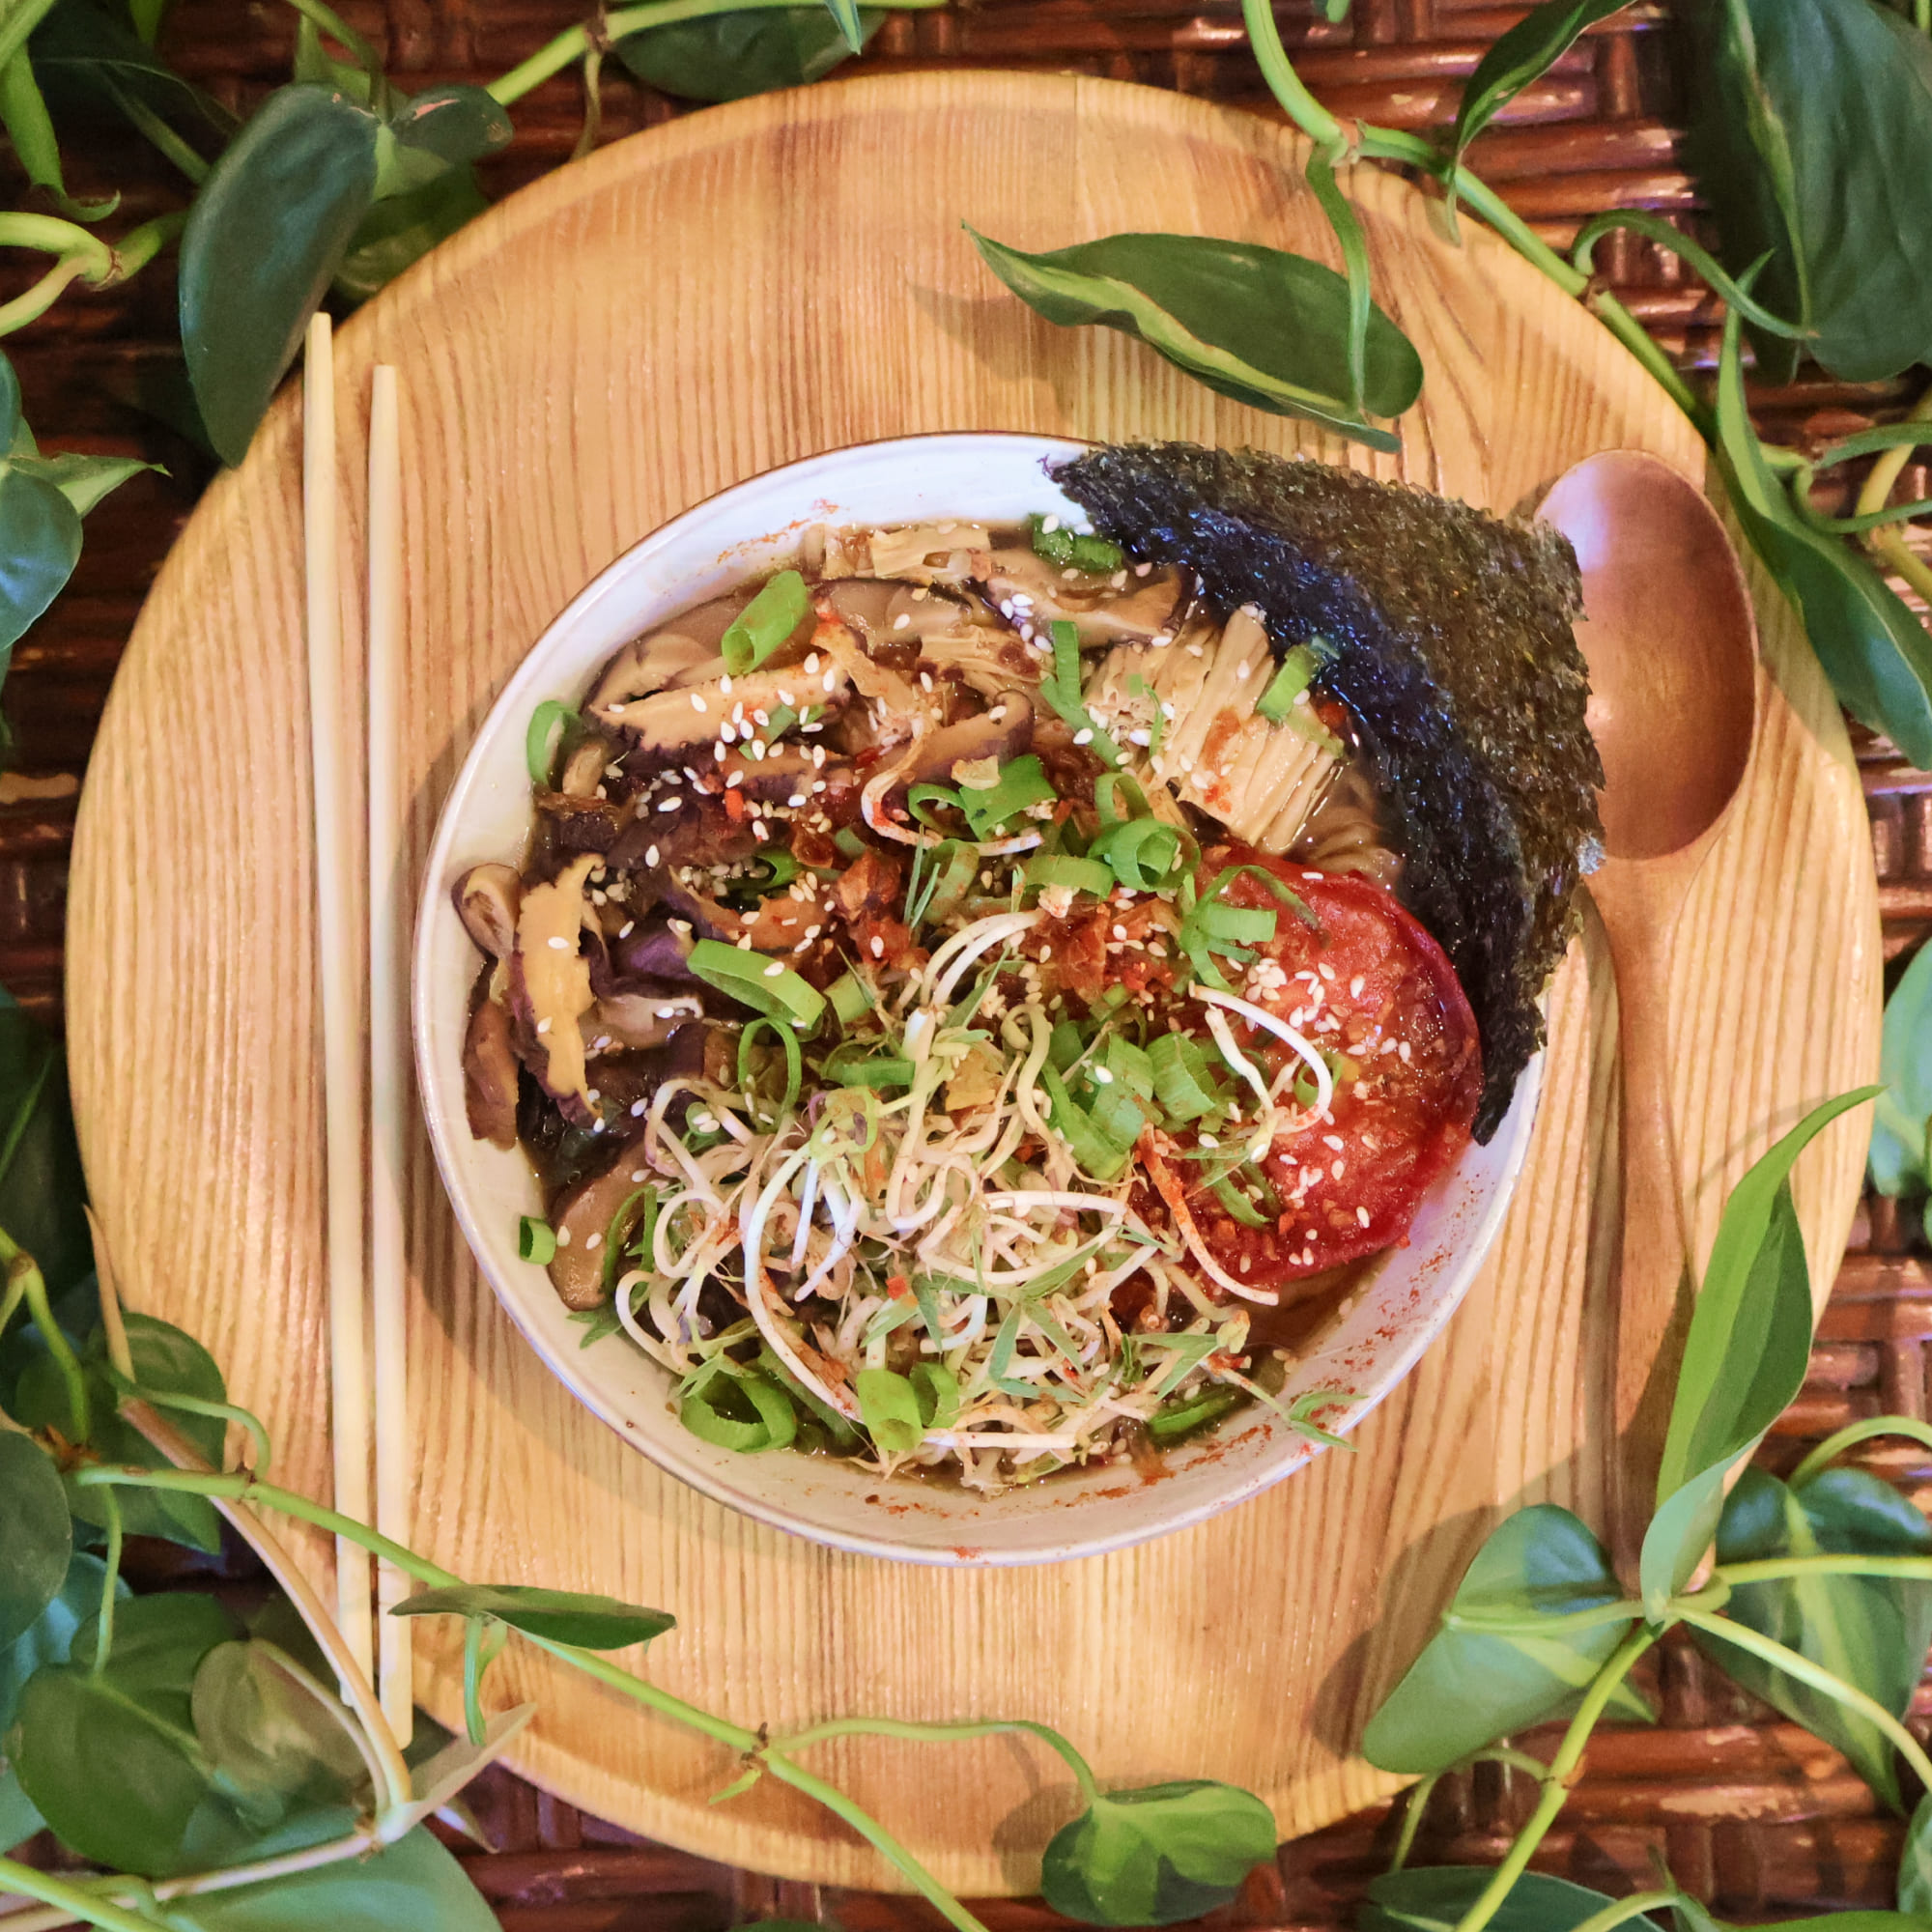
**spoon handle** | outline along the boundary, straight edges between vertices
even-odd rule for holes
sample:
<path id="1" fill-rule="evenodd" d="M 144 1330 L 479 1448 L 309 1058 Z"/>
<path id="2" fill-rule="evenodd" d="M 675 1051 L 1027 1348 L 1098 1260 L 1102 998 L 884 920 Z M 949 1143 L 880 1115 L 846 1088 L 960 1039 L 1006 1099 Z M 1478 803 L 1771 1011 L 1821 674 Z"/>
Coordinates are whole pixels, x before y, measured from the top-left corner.
<path id="1" fill-rule="evenodd" d="M 1640 899 L 1612 909 L 1605 923 L 1617 980 L 1622 1088 L 1620 1142 L 1622 1214 L 1616 1281 L 1613 1412 L 1617 1447 L 1612 1483 L 1613 1553 L 1633 1576 L 1655 1499 L 1655 1488 L 1668 1424 L 1669 1406 L 1692 1308 L 1670 1104 L 1667 997 L 1672 921 Z"/>

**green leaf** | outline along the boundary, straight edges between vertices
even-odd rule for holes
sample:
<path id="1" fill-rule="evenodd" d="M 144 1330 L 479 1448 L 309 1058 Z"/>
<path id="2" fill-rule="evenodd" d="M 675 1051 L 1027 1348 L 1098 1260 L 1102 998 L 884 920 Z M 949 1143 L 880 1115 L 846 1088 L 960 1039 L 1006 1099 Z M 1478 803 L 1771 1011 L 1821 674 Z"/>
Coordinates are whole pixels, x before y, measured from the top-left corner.
<path id="1" fill-rule="evenodd" d="M 44 1822 L 26 1796 L 12 1769 L 0 1767 L 0 1854 L 8 1853 L 43 1829 Z"/>
<path id="2" fill-rule="evenodd" d="M 83 1552 L 74 1552 L 60 1589 L 36 1622 L 7 1649 L 0 1649 L 0 1737 L 5 1737 L 18 1715 L 19 1695 L 25 1685 L 43 1665 L 66 1662 L 79 1626 L 97 1616 L 107 1573 L 99 1558 Z M 129 1596 L 126 1583 L 117 1579 L 117 1599 Z"/>
<path id="3" fill-rule="evenodd" d="M 158 1320 L 130 1311 L 124 1319 L 137 1383 L 143 1388 L 216 1402 L 226 1400 L 219 1367 L 193 1338 Z M 122 1489 L 118 1493 L 123 1524 L 128 1533 L 157 1536 L 213 1553 L 220 1548 L 219 1515 L 207 1497 L 156 1490 Z M 166 1460 L 116 1413 L 117 1394 L 107 1377 L 104 1339 L 97 1326 L 83 1355 L 93 1423 L 90 1444 L 104 1461 L 152 1467 L 167 1466 Z M 70 1428 L 66 1384 L 51 1360 L 43 1353 L 22 1373 L 15 1395 L 15 1417 L 32 1428 Z M 221 1463 L 226 1426 L 219 1418 L 176 1412 L 170 1420 L 209 1463 Z M 78 1519 L 100 1526 L 106 1520 L 96 1490 L 70 1491 L 70 1505 Z"/>
<path id="4" fill-rule="evenodd" d="M 1065 1916 L 1091 1923 L 1130 1926 L 1169 1923 L 1200 1915 L 1229 1902 L 1250 1870 L 1275 1854 L 1276 1833 L 1272 1812 L 1258 1797 L 1226 1784 L 1199 1779 L 1097 1795 L 1089 1809 L 1055 1834 L 1042 1857 L 1041 1890 L 1048 1904 Z"/>
<path id="5" fill-rule="evenodd" d="M 92 1268 L 91 1240 L 83 1208 L 86 1193 L 69 1098 L 64 1053 L 58 1040 L 0 988 L 0 1226 L 38 1262 L 51 1296 L 58 1300 L 89 1276 Z M 0 1374 L 0 1406 L 11 1406 L 9 1378 Z"/>
<path id="6" fill-rule="evenodd" d="M 1659 1487 L 1660 1506 L 1643 1539 L 1639 1564 L 1642 1594 L 1651 1616 L 1662 1616 L 1666 1600 L 1684 1588 L 1716 1533 L 1722 1508 L 1724 1478 L 1801 1389 L 1808 1361 L 1812 1310 L 1804 1239 L 1787 1180 L 1779 1179 L 1757 1248 L 1719 1275 L 1717 1251 L 1699 1296 L 1679 1382 Z M 1739 1204 L 1736 1193 L 1726 1210 L 1726 1222 Z"/>
<path id="7" fill-rule="evenodd" d="M 390 115 L 388 126 L 400 146 L 431 155 L 446 166 L 458 166 L 478 160 L 506 147 L 514 132 L 508 112 L 483 87 L 456 84 L 424 91 Z"/>
<path id="8" fill-rule="evenodd" d="M 1544 0 L 1490 45 L 1463 89 L 1453 136 L 1453 157 L 1459 163 L 1465 149 L 1523 88 L 1538 79 L 1570 48 L 1588 26 L 1624 10 L 1631 0 Z"/>
<path id="9" fill-rule="evenodd" d="M 1932 1639 L 1932 1582 L 1818 1575 L 1734 1587 L 1723 1613 L 1831 1670 L 1903 1719 Z M 1916 1555 L 1932 1554 L 1932 1526 L 1911 1500 L 1862 1469 L 1834 1466 L 1794 1490 L 1759 1469 L 1747 1468 L 1725 1505 L 1718 1532 L 1718 1554 L 1721 1564 L 1820 1553 Z M 1902 1808 L 1892 1744 L 1876 1725 L 1746 1651 L 1699 1629 L 1692 1637 L 1738 1683 L 1840 1750 L 1887 1804 Z"/>
<path id="10" fill-rule="evenodd" d="M 80 202 L 68 196 L 55 130 L 35 75 L 31 56 L 24 48 L 0 67 L 0 117 L 23 170 L 34 185 L 46 190 L 69 217 L 80 221 L 95 221 L 113 212 L 121 199 L 117 193 L 99 201 Z"/>
<path id="11" fill-rule="evenodd" d="M 1878 1089 L 1863 1088 L 1836 1097 L 1812 1110 L 1746 1172 L 1726 1202 L 1699 1293 L 1680 1372 L 1659 1482 L 1659 1497 L 1666 1497 L 1690 1476 L 1749 1445 L 1791 1398 L 1780 1393 L 1789 1379 L 1793 1352 L 1801 1378 L 1808 1347 L 1810 1315 L 1808 1293 L 1802 1311 L 1785 1306 L 1786 1283 L 1762 1265 L 1763 1252 L 1776 1240 L 1773 1225 L 1781 1208 L 1789 1210 L 1788 1178 L 1803 1150 L 1834 1119 L 1873 1097 Z"/>
<path id="12" fill-rule="evenodd" d="M 1399 449 L 1399 437 L 1367 421 L 1349 405 L 1349 287 L 1346 278 L 1317 262 L 1260 245 L 1182 235 L 1122 234 L 1047 253 L 1026 255 L 967 229 L 994 272 L 1035 310 L 1061 327 L 1098 323 L 1133 335 L 1212 390 L 1264 412 L 1313 420 L 1383 451 Z M 1398 417 L 1415 401 L 1423 379 L 1420 358 L 1407 339 L 1379 307 L 1373 307 L 1369 323 L 1363 395 L 1369 416 Z"/>
<path id="13" fill-rule="evenodd" d="M 366 299 L 489 206 L 469 167 L 446 169 L 412 191 L 375 203 L 361 222 L 334 277 L 333 288 L 355 300 Z"/>
<path id="14" fill-rule="evenodd" d="M 1932 1916 L 1932 1793 L 1921 1799 L 1911 1819 L 1901 1861 L 1897 1886 L 1897 1901 L 1900 1911 L 1923 1918 Z"/>
<path id="15" fill-rule="evenodd" d="M 1709 0 L 1690 16 L 1702 28 L 1702 48 L 1688 70 L 1700 83 L 1689 151 L 1702 191 L 1717 213 L 1724 262 L 1736 273 L 1769 251 L 1772 259 L 1759 294 L 1773 309 L 1816 330 L 1810 351 L 1833 375 L 1860 382 L 1891 377 L 1932 354 L 1932 43 L 1910 23 L 1868 0 Z M 1754 334 L 1760 368 L 1771 383 L 1788 382 L 1796 363 L 1796 345 Z"/>
<path id="16" fill-rule="evenodd" d="M 819 79 L 848 58 L 851 50 L 838 25 L 824 7 L 815 5 L 777 10 L 753 10 L 717 14 L 671 24 L 624 37 L 614 43 L 613 51 L 635 78 L 677 98 L 717 102 L 807 84 Z M 857 15 L 862 43 L 870 39 L 886 16 L 883 9 L 861 8 Z"/>
<path id="17" fill-rule="evenodd" d="M 1447 1866 L 1402 1869 L 1383 1873 L 1369 1884 L 1369 1900 L 1357 1918 L 1357 1932 L 1442 1932 L 1456 1923 L 1475 1903 L 1495 1874 L 1488 1867 Z M 1517 1880 L 1489 1922 L 1489 1932 L 1568 1932 L 1616 1902 L 1607 1896 L 1565 1880 L 1526 1872 Z M 1664 1932 L 1656 1918 L 1640 1915 L 1625 1922 L 1634 1932 Z"/>
<path id="18" fill-rule="evenodd" d="M 81 517 L 60 489 L 42 477 L 30 474 L 18 458 L 0 463 L 0 677 L 4 677 L 12 647 L 51 603 L 71 577 L 81 550 Z"/>
<path id="19" fill-rule="evenodd" d="M 9 0 L 9 4 L 0 8 L 0 67 L 10 63 L 26 45 L 29 38 L 51 10 L 53 0 Z"/>
<path id="20" fill-rule="evenodd" d="M 215 1788 L 238 1804 L 244 1818 L 263 1827 L 280 1821 L 292 1800 L 340 1801 L 365 1777 L 365 1768 L 343 1707 L 271 1642 L 243 1640 L 218 1644 L 202 1659 L 192 1684 L 191 1710 L 195 1736 L 212 1768 Z"/>
<path id="21" fill-rule="evenodd" d="M 1603 1547 L 1579 1519 L 1556 1505 L 1542 1504 L 1517 1512 L 1498 1525 L 1470 1563 L 1443 1618 L 1443 1625 L 1371 1719 L 1363 1735 L 1362 1754 L 1384 1770 L 1429 1774 L 1443 1770 L 1476 1749 L 1557 1713 L 1583 1690 L 1634 1623 L 1635 1617 L 1570 1629 L 1538 1629 L 1537 1624 L 1617 1603 L 1623 1595 Z M 1528 1627 L 1504 1631 L 1472 1627 L 1505 1620 Z"/>
<path id="22" fill-rule="evenodd" d="M 34 1626 L 54 1600 L 68 1573 L 72 1553 L 71 1521 L 59 1473 L 48 1455 L 29 1435 L 0 1433 L 0 1650 L 8 1649 Z"/>
<path id="23" fill-rule="evenodd" d="M 370 205 L 376 183 L 377 118 L 345 97 L 319 86 L 297 84 L 272 94 L 220 158 L 197 197 L 183 239 L 180 271 L 180 324 L 195 395 L 216 450 L 230 463 L 239 462 Z"/>
<path id="24" fill-rule="evenodd" d="M 158 466 L 135 458 L 98 456 L 67 451 L 46 457 L 14 457 L 12 469 L 51 484 L 68 501 L 82 518 L 114 490 L 139 472 L 157 469 Z"/>
<path id="25" fill-rule="evenodd" d="M 497 1932 L 497 1919 L 454 1856 L 420 1827 L 372 1858 L 334 1863 L 276 1881 L 198 1896 L 193 1900 L 192 1918 L 200 1932 Z"/>
<path id="26" fill-rule="evenodd" d="M 1881 1076 L 1886 1086 L 1875 1110 L 1870 1158 L 1872 1180 L 1881 1193 L 1893 1198 L 1927 1186 L 1928 1123 L 1932 1123 L 1932 948 L 1921 948 L 1913 957 L 1887 1003 L 1882 1035 Z"/>
<path id="27" fill-rule="evenodd" d="M 1803 617 L 1807 635 L 1841 703 L 1870 727 L 1887 733 L 1913 763 L 1932 763 L 1932 639 L 1861 551 L 1804 524 L 1767 466 L 1749 417 L 1740 356 L 1740 320 L 1733 309 L 1726 319 L 1714 408 L 1719 456 L 1731 497 L 1747 537 Z"/>
<path id="28" fill-rule="evenodd" d="M 417 1593 L 395 1606 L 390 1613 L 398 1616 L 451 1614 L 468 1616 L 490 1615 L 530 1635 L 582 1648 L 598 1650 L 617 1649 L 652 1639 L 674 1627 L 675 1618 L 668 1613 L 636 1605 L 606 1596 L 516 1585 L 462 1584 Z"/>
<path id="29" fill-rule="evenodd" d="M 57 123 L 69 116 L 98 120 L 102 110 L 127 120 L 171 154 L 185 150 L 187 158 L 205 167 L 184 135 L 223 143 L 239 126 L 235 116 L 206 92 L 161 62 L 130 28 L 125 14 L 92 0 L 60 0 L 33 35 L 31 46 L 35 71 Z"/>
<path id="30" fill-rule="evenodd" d="M 40 1668 L 23 1690 L 11 1758 L 26 1794 L 67 1846 L 104 1868 L 158 1878 L 187 1868 L 191 1856 L 185 1843 L 189 1826 L 212 1792 L 191 1728 L 190 1685 L 203 1656 L 234 1632 L 229 1618 L 214 1600 L 193 1595 L 161 1595 L 127 1601 L 118 1611 L 113 1653 L 101 1673 L 91 1671 L 94 1627 L 84 1624 L 76 1634 L 71 1662 Z"/>

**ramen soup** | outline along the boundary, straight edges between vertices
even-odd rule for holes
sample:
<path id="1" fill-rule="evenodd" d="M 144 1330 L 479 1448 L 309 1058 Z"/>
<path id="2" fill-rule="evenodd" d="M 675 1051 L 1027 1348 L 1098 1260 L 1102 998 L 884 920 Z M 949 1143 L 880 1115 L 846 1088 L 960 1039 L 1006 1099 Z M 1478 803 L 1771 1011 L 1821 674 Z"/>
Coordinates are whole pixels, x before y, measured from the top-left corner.
<path id="1" fill-rule="evenodd" d="M 687 611 L 618 651 L 588 690 L 532 719 L 533 829 L 522 863 L 478 867 L 456 883 L 457 905 L 482 952 L 464 1051 L 470 1129 L 529 1155 L 547 1207 L 523 1244 L 596 1336 L 661 1363 L 685 1426 L 733 1449 L 815 1449 L 992 1491 L 1070 1465 L 1145 1456 L 1260 1403 L 1310 1427 L 1320 1412 L 1279 1402 L 1286 1368 L 1364 1264 L 1404 1238 L 1427 1190 L 1467 1147 L 1485 1093 L 1483 1033 L 1446 950 L 1405 903 L 1405 852 L 1383 777 L 1325 675 L 1323 639 L 1285 645 L 1256 603 L 1219 603 L 1195 572 L 1042 515 L 1021 529 L 953 522 L 809 532 L 793 564 Z"/>

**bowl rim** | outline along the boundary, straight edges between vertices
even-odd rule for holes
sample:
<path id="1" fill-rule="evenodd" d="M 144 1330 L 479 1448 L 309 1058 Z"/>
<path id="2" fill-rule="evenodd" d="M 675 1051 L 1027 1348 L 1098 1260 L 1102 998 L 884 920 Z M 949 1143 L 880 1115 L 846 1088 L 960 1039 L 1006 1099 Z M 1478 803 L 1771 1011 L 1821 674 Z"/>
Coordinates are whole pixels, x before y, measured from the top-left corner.
<path id="1" fill-rule="evenodd" d="M 1303 1468 L 1324 1448 L 1306 1441 L 1243 1469 L 1236 1480 L 1179 1508 L 1153 1511 L 1149 1520 L 1108 1526 L 1104 1497 L 1089 1498 L 1087 1510 L 1104 1521 L 1084 1533 L 1074 1528 L 1075 1510 L 1047 1548 L 910 1543 L 883 1534 L 815 1522 L 809 1513 L 725 1481 L 700 1458 L 686 1458 L 644 1435 L 632 1415 L 554 1350 L 524 1295 L 493 1267 L 473 1185 L 462 1172 L 455 1119 L 441 1100 L 446 1079 L 434 1060 L 437 1010 L 432 984 L 438 920 L 450 908 L 446 883 L 472 792 L 480 781 L 482 748 L 498 737 L 505 713 L 527 710 L 553 644 L 609 593 L 612 580 L 636 571 L 657 551 L 674 547 L 692 522 L 713 513 L 724 500 L 794 472 L 882 449 L 945 442 L 1022 444 L 1046 459 L 1098 446 L 1093 440 L 1011 430 L 940 430 L 865 439 L 769 467 L 713 491 L 683 508 L 612 557 L 557 611 L 518 660 L 476 724 L 440 805 L 416 900 L 411 956 L 411 1027 L 420 1112 L 432 1145 L 440 1184 L 476 1267 L 522 1338 L 569 1396 L 665 1474 L 740 1515 L 822 1548 L 929 1567 L 1021 1567 L 1109 1553 L 1201 1523 L 1250 1499 Z M 1477 1217 L 1454 1244 L 1450 1287 L 1432 1295 L 1402 1326 L 1399 1340 L 1376 1363 L 1374 1390 L 1350 1400 L 1333 1431 L 1346 1437 L 1407 1378 L 1466 1297 L 1502 1230 L 1526 1160 L 1541 1093 L 1545 1056 L 1539 1051 L 1520 1075 L 1508 1112 L 1490 1145 L 1501 1156 L 1493 1182 Z M 778 533 L 748 530 L 721 541 L 719 559 Z"/>

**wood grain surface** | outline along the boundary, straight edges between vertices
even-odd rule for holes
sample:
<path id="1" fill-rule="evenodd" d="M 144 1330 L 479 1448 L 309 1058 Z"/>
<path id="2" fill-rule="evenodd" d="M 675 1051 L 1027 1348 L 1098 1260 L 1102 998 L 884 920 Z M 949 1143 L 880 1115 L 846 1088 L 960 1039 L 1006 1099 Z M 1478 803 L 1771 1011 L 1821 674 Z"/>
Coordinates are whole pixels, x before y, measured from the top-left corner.
<path id="1" fill-rule="evenodd" d="M 1636 445 L 1700 475 L 1703 450 L 1668 403 L 1589 318 L 1468 224 L 1453 248 L 1419 196 L 1383 175 L 1356 178 L 1381 298 L 1421 347 L 1429 378 L 1398 460 L 1375 458 L 1208 395 L 1115 333 L 1052 331 L 988 282 L 957 222 L 1029 248 L 1154 225 L 1332 253 L 1291 138 L 1239 113 L 1089 78 L 964 73 L 837 84 L 716 110 L 630 140 L 514 196 L 363 311 L 339 338 L 344 475 L 358 474 L 369 366 L 401 367 L 410 556 L 408 750 L 417 854 L 477 719 L 527 644 L 584 581 L 672 512 L 768 465 L 867 437 L 944 428 L 1008 428 L 1105 438 L 1175 435 L 1321 454 L 1508 509 L 1595 448 Z M 1363 1718 L 1418 1643 L 1444 1589 L 1499 1511 L 1547 1497 L 1598 1517 L 1604 1489 L 1605 1234 L 1614 1210 L 1614 1005 L 1596 934 L 1587 928 L 1551 988 L 1552 1064 L 1531 1164 L 1497 1256 L 1438 1347 L 1341 1454 L 1217 1522 L 1119 1556 L 1026 1574 L 932 1573 L 835 1555 L 752 1525 L 667 1481 L 575 1406 L 520 1342 L 469 1264 L 418 1135 L 411 1194 L 412 1350 L 421 1467 L 415 1544 L 467 1577 L 609 1590 L 674 1609 L 682 1626 L 649 1659 L 657 1682 L 744 1721 L 786 1725 L 838 1714 L 1031 1716 L 1066 1729 L 1108 1780 L 1215 1775 L 1263 1791 L 1291 1835 L 1364 1804 L 1395 1784 L 1350 1755 Z M 281 1479 L 326 1491 L 319 1050 L 310 918 L 297 410 L 284 396 L 244 466 L 211 490 L 150 597 L 105 715 L 76 835 L 69 999 L 75 1091 L 95 1196 L 133 1304 L 191 1326 L 276 1436 Z M 1745 796 L 1692 897 L 1672 977 L 1682 1179 L 1704 1248 L 1724 1188 L 1805 1103 L 1865 1077 L 1876 1062 L 1880 948 L 1861 802 L 1839 717 L 1784 605 L 1755 581 L 1764 653 L 1757 750 Z M 513 1650 L 493 1691 L 544 1703 L 516 1765 L 573 1802 L 669 1842 L 763 1870 L 844 1884 L 884 1882 L 880 1863 L 822 1814 L 770 1786 L 713 1809 L 729 1758 Z M 1023 1891 L 1072 1793 L 1050 1760 L 1009 1743 L 919 1747 L 865 1741 L 827 1748 L 823 1765 L 960 1890 Z M 1822 1300 L 1857 1197 L 1863 1129 L 1845 1125 L 1800 1166 L 1798 1195 Z M 451 1651 L 425 1643 L 429 1704 L 455 1715 Z"/>

